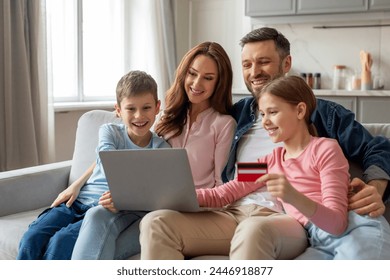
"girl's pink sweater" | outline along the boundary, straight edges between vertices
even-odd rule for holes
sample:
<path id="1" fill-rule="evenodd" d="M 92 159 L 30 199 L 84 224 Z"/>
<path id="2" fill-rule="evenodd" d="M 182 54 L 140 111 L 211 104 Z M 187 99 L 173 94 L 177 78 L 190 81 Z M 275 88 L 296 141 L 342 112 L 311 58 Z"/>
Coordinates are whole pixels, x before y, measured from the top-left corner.
<path id="1" fill-rule="evenodd" d="M 317 203 L 317 209 L 313 216 L 307 217 L 302 214 L 292 205 L 282 202 L 286 213 L 294 217 L 304 226 L 309 221 L 329 233 L 337 235 L 342 233 L 346 229 L 347 223 L 348 190 L 349 184 L 348 162 L 336 140 L 324 138 L 312 137 L 311 141 L 305 149 L 297 158 L 284 160 L 285 149 L 281 147 L 274 149 L 273 153 L 259 159 L 259 162 L 268 162 L 268 173 L 281 173 L 285 175 L 292 186 L 305 195 Z M 231 203 L 262 187 L 258 184 L 234 180 L 212 189 L 198 189 L 197 193 L 199 205 L 209 207 L 221 207 Z"/>

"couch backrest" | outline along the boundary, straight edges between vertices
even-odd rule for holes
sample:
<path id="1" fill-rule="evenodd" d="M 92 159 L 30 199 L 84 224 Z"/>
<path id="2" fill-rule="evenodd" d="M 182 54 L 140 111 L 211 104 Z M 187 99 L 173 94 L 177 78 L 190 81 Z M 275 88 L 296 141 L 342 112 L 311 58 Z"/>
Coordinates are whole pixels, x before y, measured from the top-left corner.
<path id="1" fill-rule="evenodd" d="M 374 123 L 364 123 L 363 125 L 372 135 L 376 135 L 376 136 L 380 135 L 385 137 L 389 139 L 390 141 L 390 123 L 388 124 Z M 350 163 L 350 173 L 352 178 L 357 177 L 361 178 L 362 176 L 362 169 L 358 164 L 351 162 Z"/>
<path id="2" fill-rule="evenodd" d="M 380 135 L 390 139 L 390 123 L 367 123 L 362 125 L 373 135 Z"/>
<path id="3" fill-rule="evenodd" d="M 95 160 L 97 155 L 96 150 L 98 143 L 98 134 L 99 128 L 102 124 L 115 122 L 114 123 L 121 122 L 121 119 L 117 117 L 114 111 L 94 110 L 87 112 L 80 117 L 77 128 L 76 135 L 75 146 L 72 161 L 72 166 L 69 179 L 69 184 L 73 183 L 76 179 L 80 177 Z"/>
<path id="4" fill-rule="evenodd" d="M 96 159 L 96 149 L 98 142 L 98 132 L 99 128 L 102 124 L 111 122 L 120 123 L 121 119 L 117 117 L 114 111 L 92 110 L 82 115 L 79 120 L 76 135 L 75 147 L 73 157 L 72 167 L 69 180 L 69 184 L 73 182 L 83 174 L 87 169 Z M 368 123 L 363 125 L 372 135 L 381 135 L 390 139 L 390 124 Z M 351 164 L 351 168 L 350 172 L 353 177 L 357 176 L 361 177 L 362 172 L 361 168 L 354 164 Z"/>

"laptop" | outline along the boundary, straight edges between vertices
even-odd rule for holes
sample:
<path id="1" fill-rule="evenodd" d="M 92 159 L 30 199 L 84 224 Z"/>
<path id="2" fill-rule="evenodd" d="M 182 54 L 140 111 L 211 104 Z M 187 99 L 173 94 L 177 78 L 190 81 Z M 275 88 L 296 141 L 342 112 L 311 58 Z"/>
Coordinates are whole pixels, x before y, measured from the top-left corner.
<path id="1" fill-rule="evenodd" d="M 161 209 L 168 209 L 186 212 L 194 212 L 201 211 L 197 199 L 195 188 L 186 150 L 177 148 L 162 148 L 160 149 L 145 149 L 123 150 L 101 151 L 99 153 L 108 184 L 114 203 L 116 209 L 121 210 L 151 211 Z"/>

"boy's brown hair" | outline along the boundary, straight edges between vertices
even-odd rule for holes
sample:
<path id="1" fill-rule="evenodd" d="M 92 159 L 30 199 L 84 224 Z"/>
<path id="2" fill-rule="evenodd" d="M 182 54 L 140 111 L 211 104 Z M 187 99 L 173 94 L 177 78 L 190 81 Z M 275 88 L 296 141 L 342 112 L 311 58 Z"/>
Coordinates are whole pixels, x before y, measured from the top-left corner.
<path id="1" fill-rule="evenodd" d="M 131 71 L 123 76 L 119 81 L 116 88 L 116 93 L 117 103 L 119 107 L 121 102 L 125 98 L 138 95 L 138 94 L 151 93 L 155 100 L 157 104 L 158 100 L 157 89 L 157 84 L 152 76 L 143 71 L 135 70 L 136 71 Z"/>

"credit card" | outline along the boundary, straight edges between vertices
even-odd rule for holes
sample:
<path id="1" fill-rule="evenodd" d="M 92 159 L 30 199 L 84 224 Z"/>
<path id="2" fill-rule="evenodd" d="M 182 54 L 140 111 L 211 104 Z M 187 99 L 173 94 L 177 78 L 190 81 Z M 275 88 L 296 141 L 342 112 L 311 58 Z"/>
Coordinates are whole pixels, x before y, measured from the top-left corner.
<path id="1" fill-rule="evenodd" d="M 238 164 L 237 162 L 238 172 L 238 181 L 247 182 L 253 182 L 257 180 L 260 177 L 266 174 L 267 174 L 267 164 L 265 163 L 253 162 L 239 162 Z"/>

